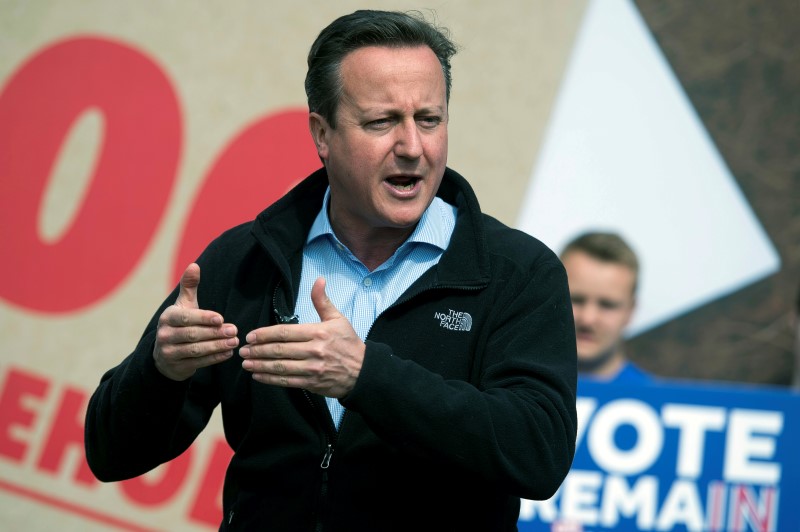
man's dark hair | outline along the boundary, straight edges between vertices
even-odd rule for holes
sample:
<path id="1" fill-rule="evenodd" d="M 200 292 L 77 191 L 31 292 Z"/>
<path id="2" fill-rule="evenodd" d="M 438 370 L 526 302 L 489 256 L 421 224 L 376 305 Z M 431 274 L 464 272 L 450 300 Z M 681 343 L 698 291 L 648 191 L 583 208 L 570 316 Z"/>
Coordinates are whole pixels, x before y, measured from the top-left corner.
<path id="1" fill-rule="evenodd" d="M 600 261 L 622 265 L 634 272 L 634 281 L 633 292 L 635 293 L 637 289 L 639 273 L 639 262 L 637 256 L 633 250 L 622 237 L 615 233 L 611 232 L 595 231 L 597 232 L 586 232 L 577 236 L 564 247 L 560 255 L 562 259 L 572 252 L 580 251 Z"/>
<path id="2" fill-rule="evenodd" d="M 318 113 L 325 118 L 332 128 L 336 128 L 336 112 L 343 88 L 340 73 L 341 62 L 348 53 L 360 48 L 370 46 L 405 47 L 428 46 L 436 55 L 442 67 L 446 86 L 446 100 L 448 104 L 452 82 L 450 60 L 457 51 L 457 45 L 450 40 L 448 30 L 429 21 L 418 11 L 401 12 L 395 11 L 360 10 L 338 18 L 320 32 L 308 54 L 308 69 L 305 81 L 305 88 L 310 112 Z"/>

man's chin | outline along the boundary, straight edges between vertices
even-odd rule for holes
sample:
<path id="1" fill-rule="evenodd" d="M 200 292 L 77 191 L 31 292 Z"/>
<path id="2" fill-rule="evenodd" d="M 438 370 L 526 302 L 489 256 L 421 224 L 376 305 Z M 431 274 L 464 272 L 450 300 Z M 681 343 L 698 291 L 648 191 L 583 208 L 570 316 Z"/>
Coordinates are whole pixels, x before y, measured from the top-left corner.
<path id="1" fill-rule="evenodd" d="M 594 360 L 601 358 L 605 352 L 597 343 L 591 342 L 587 343 L 578 341 L 577 348 L 578 359 L 588 363 Z"/>
<path id="2" fill-rule="evenodd" d="M 403 212 L 394 212 L 391 216 L 386 218 L 385 226 L 397 229 L 413 229 L 419 221 L 424 213 L 424 209 L 418 209 L 414 210 L 407 210 Z"/>

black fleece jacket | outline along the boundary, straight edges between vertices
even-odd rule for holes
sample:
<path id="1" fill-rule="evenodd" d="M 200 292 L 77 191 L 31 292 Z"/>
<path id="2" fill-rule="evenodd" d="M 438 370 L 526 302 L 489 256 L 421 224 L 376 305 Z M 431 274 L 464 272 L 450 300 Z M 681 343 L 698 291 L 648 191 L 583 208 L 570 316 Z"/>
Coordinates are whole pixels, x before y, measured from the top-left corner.
<path id="1" fill-rule="evenodd" d="M 575 449 L 576 345 L 566 274 L 557 256 L 538 240 L 481 213 L 473 191 L 462 176 L 447 168 L 438 196 L 459 208 L 450 244 L 437 266 L 430 269 L 376 320 L 368 335 L 364 363 L 354 389 L 342 402 L 347 409 L 337 434 L 323 397 L 298 389 L 286 389 L 257 383 L 242 369 L 240 356 L 201 370 L 185 382 L 173 382 L 157 372 L 152 355 L 158 315 L 177 299 L 177 287 L 156 311 L 132 354 L 103 376 L 87 407 L 85 442 L 87 459 L 96 477 L 107 482 L 138 476 L 182 453 L 206 425 L 214 409 L 221 404 L 224 432 L 234 454 L 226 475 L 221 530 L 360 532 L 365 531 L 516 531 L 520 498 L 545 499 L 554 494 L 569 470 Z M 201 308 L 213 310 L 238 327 L 241 345 L 247 332 L 291 317 L 297 296 L 305 237 L 322 203 L 328 175 L 321 168 L 250 222 L 230 229 L 212 242 L 197 260 L 202 270 L 198 298 Z"/>

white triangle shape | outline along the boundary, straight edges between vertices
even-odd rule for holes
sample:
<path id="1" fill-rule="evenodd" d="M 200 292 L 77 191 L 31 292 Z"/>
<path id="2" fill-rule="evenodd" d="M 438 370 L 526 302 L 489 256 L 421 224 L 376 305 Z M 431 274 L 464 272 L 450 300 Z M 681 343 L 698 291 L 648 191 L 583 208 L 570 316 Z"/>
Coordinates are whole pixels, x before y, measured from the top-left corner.
<path id="1" fill-rule="evenodd" d="M 629 337 L 773 273 L 781 266 L 779 257 L 631 0 L 591 0 L 586 12 L 522 206 L 516 226 L 540 239 L 557 252 L 577 233 L 591 229 L 615 229 L 634 247 L 642 263 L 638 306 L 628 333 Z"/>

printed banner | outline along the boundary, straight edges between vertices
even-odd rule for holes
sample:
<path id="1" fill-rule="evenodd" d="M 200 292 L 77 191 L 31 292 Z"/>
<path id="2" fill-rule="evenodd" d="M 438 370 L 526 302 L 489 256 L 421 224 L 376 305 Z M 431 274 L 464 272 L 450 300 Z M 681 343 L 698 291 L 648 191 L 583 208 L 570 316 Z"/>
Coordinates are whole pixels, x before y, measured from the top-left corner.
<path id="1" fill-rule="evenodd" d="M 781 390 L 733 387 L 704 383 L 663 383 L 650 386 L 626 386 L 582 381 L 579 386 L 577 451 L 571 471 L 556 495 L 548 501 L 523 501 L 519 524 L 520 532 L 548 531 L 583 532 L 606 530 L 625 531 L 766 531 L 800 530 L 800 510 L 794 502 L 800 489 L 800 427 L 800 395 Z"/>

